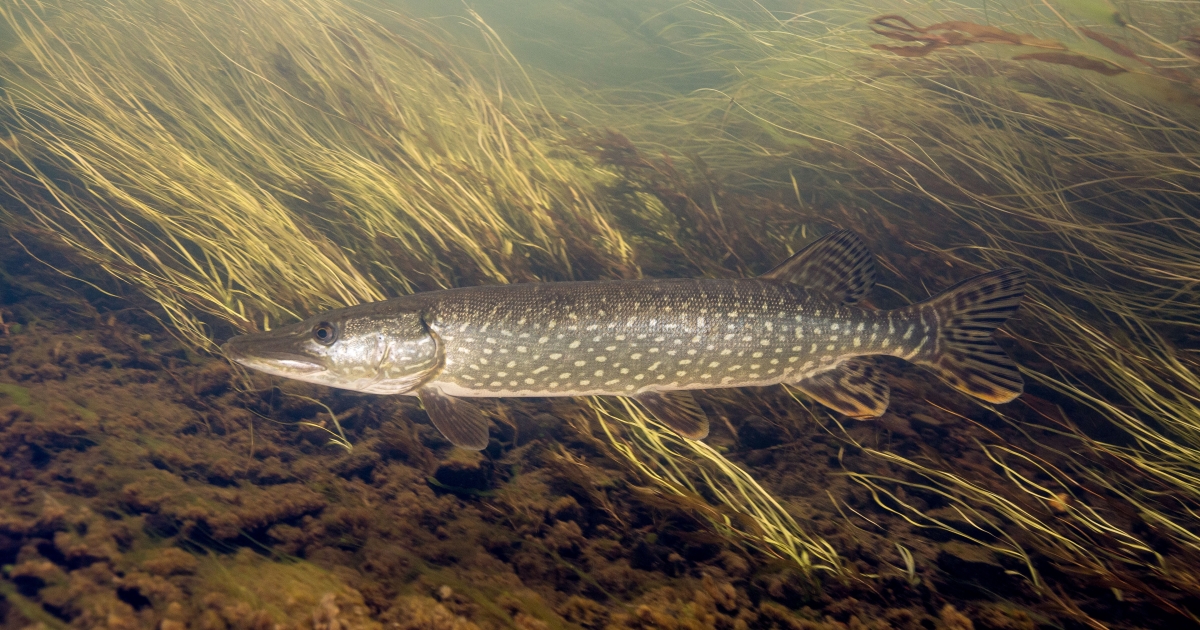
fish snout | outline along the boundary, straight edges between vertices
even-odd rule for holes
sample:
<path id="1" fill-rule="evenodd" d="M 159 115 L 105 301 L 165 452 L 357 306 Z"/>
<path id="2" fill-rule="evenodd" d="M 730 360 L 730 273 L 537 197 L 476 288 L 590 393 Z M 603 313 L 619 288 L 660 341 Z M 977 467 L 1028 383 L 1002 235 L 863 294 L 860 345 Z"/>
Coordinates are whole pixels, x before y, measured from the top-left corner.
<path id="1" fill-rule="evenodd" d="M 230 360 L 239 363 L 244 363 L 250 356 L 247 352 L 248 349 L 246 341 L 251 335 L 239 335 L 230 338 L 220 346 L 221 353 Z"/>
<path id="2" fill-rule="evenodd" d="M 286 335 L 280 335 L 269 332 L 232 337 L 220 346 L 222 352 L 229 360 L 250 368 L 287 377 L 296 377 L 300 375 L 323 371 L 327 368 L 320 357 L 312 356 L 297 347 L 296 340 Z"/>

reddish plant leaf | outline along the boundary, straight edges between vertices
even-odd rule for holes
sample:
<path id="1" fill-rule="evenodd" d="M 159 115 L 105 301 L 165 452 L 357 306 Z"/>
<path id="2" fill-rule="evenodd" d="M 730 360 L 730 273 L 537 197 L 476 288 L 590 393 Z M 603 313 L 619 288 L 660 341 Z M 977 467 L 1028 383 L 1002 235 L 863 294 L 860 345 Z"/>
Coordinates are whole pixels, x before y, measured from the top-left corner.
<path id="1" fill-rule="evenodd" d="M 972 36 L 971 40 L 965 43 L 995 43 L 1027 46 L 1060 50 L 1067 50 L 1066 46 L 1057 41 L 1041 39 L 1028 35 L 1013 33 L 994 27 L 965 21 L 949 21 L 931 25 L 925 29 L 926 31 L 947 30 L 960 31 Z"/>
<path id="2" fill-rule="evenodd" d="M 900 56 L 907 57 L 923 57 L 944 46 L 934 43 L 927 43 L 922 46 L 890 46 L 882 44 L 872 44 L 870 48 L 891 52 Z"/>
<path id="3" fill-rule="evenodd" d="M 1119 55 L 1133 59 L 1144 65 L 1153 67 L 1142 59 L 1139 55 L 1129 48 L 1113 39 L 1103 34 L 1080 26 L 1079 30 L 1091 39 L 1105 46 L 1105 47 Z"/>
<path id="4" fill-rule="evenodd" d="M 902 16 L 891 14 L 877 17 L 870 21 L 872 32 L 899 41 L 924 43 L 922 47 L 893 47 L 876 45 L 872 48 L 890 51 L 903 56 L 915 57 L 924 56 L 942 47 L 967 45 L 979 43 L 994 43 L 1010 45 L 1021 45 L 1059 50 L 1066 50 L 1065 46 L 1058 42 L 1010 32 L 994 27 L 963 21 L 950 21 L 934 24 L 927 27 L 918 27 Z"/>
<path id="5" fill-rule="evenodd" d="M 1048 63 L 1073 66 L 1081 69 L 1094 71 L 1107 76 L 1111 76 L 1127 72 L 1128 70 L 1105 60 L 1068 53 L 1045 52 L 1017 55 L 1012 58 L 1016 60 L 1036 60 Z"/>

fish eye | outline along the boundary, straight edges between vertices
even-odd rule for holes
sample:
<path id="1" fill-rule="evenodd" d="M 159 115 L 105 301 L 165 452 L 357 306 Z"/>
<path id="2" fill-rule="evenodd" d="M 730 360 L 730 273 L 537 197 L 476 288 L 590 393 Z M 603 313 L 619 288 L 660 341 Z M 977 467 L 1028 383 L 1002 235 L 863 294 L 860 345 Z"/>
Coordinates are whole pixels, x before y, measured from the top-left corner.
<path id="1" fill-rule="evenodd" d="M 324 345 L 330 345 L 337 339 L 337 331 L 334 325 L 328 322 L 320 322 L 313 328 L 312 333 L 314 340 Z"/>

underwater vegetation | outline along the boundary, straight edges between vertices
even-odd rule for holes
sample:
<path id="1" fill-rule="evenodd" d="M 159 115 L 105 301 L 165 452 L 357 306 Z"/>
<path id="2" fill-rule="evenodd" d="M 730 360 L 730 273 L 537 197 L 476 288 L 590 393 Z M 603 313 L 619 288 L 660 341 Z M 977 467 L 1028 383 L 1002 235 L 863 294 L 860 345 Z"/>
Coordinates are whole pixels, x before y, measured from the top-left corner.
<path id="1" fill-rule="evenodd" d="M 897 288 L 919 298 L 940 274 L 959 266 L 974 270 L 1016 264 L 1039 278 L 1012 340 L 1026 351 L 1024 374 L 1040 385 L 1022 400 L 1028 410 L 1002 413 L 1030 439 L 1021 445 L 988 440 L 972 446 L 989 464 L 987 474 L 949 468 L 930 452 L 912 459 L 874 446 L 871 454 L 896 466 L 897 477 L 855 476 L 889 509 L 924 526 L 968 533 L 897 495 L 895 482 L 937 493 L 972 511 L 967 523 L 990 522 L 1014 537 L 989 543 L 1018 558 L 1035 548 L 1054 557 L 1061 568 L 1090 575 L 1121 592 L 1134 591 L 1179 611 L 1194 594 L 1197 394 L 1195 351 L 1197 252 L 1195 87 L 1197 66 L 1191 32 L 1196 18 L 1155 3 L 1128 3 L 1130 19 L 1091 22 L 1044 4 L 967 7 L 947 3 L 919 9 L 905 3 L 841 5 L 836 12 L 809 2 L 800 11 L 781 16 L 747 6 L 740 12 L 710 4 L 692 4 L 693 21 L 679 20 L 678 45 L 729 67 L 730 84 L 717 93 L 668 96 L 649 104 L 615 108 L 611 120 L 644 120 L 646 125 L 622 127 L 630 137 L 656 147 L 668 145 L 667 136 L 690 139 L 677 149 L 726 168 L 726 181 L 776 191 L 791 188 L 810 218 L 872 233 L 881 246 L 893 246 Z M 1052 598 L 1032 563 L 1025 573 Z M 1008 478 L 1002 486 L 989 477 L 998 472 Z M 1075 442 L 1052 447 L 1063 435 Z M 619 97 L 598 92 L 596 102 Z M 886 39 L 915 42 L 900 47 Z"/>
<path id="2" fill-rule="evenodd" d="M 1082 0 L 1058 3 L 802 3 L 782 14 L 755 4 L 689 2 L 663 14 L 619 17 L 640 38 L 668 48 L 700 77 L 722 76 L 721 84 L 690 92 L 638 84 L 606 89 L 526 70 L 477 16 L 467 15 L 469 39 L 373 6 L 318 0 L 202 3 L 117 0 L 91 3 L 13 2 L 0 9 L 14 37 L 4 57 L 3 221 L 21 243 L 66 273 L 113 295 L 134 287 L 189 352 L 212 349 L 230 333 L 265 330 L 317 311 L 433 288 L 519 281 L 702 275 L 753 276 L 831 227 L 858 230 L 878 253 L 888 287 L 870 298 L 881 308 L 926 298 L 932 289 L 1002 265 L 1025 268 L 1037 280 L 1006 340 L 1031 388 L 1018 402 L 995 409 L 977 405 L 890 365 L 894 410 L 876 423 L 854 423 L 819 410 L 802 396 L 725 392 L 702 397 L 722 431 L 706 444 L 679 439 L 633 407 L 609 400 L 545 407 L 567 429 L 539 459 L 618 525 L 632 520 L 617 491 L 701 519 L 754 562 L 797 569 L 800 579 L 764 582 L 762 600 L 813 603 L 822 589 L 938 602 L 934 574 L 985 575 L 970 596 L 1023 608 L 1048 625 L 1135 627 L 1200 619 L 1200 386 L 1196 353 L 1200 267 L 1197 10 L 1189 4 Z M 174 486 L 141 488 L 125 502 L 147 513 L 178 513 L 228 545 L 241 538 L 231 524 L 279 526 L 270 540 L 296 554 L 319 545 L 284 520 L 319 511 L 297 480 L 295 504 L 279 498 L 281 517 L 228 509 L 220 492 L 173 502 Z M 433 469 L 403 419 L 365 445 L 347 443 L 338 420 L 357 405 L 310 390 L 293 390 L 287 404 L 311 408 L 302 427 L 272 428 L 266 442 L 300 430 L 308 442 L 350 444 L 345 462 L 400 450 Z M 550 619 L 517 595 L 488 610 L 501 593 L 451 581 L 450 572 L 405 558 L 393 575 L 421 576 L 458 594 L 409 606 L 457 628 L 439 605 L 493 620 Z M 570 509 L 530 508 L 510 494 L 494 505 L 514 528 L 546 543 L 543 560 L 620 554 L 572 532 Z M 653 609 L 732 620 L 750 601 L 714 582 L 695 603 L 666 594 L 620 621 L 632 627 L 670 627 Z M 395 487 L 370 499 L 418 496 L 430 504 L 395 518 L 423 519 L 476 490 L 449 472 L 430 481 L 394 465 Z M 49 596 L 64 607 L 69 579 L 24 556 L 20 584 L 51 584 Z M 210 443 L 253 448 L 253 417 L 237 416 Z M 493 411 L 504 432 L 548 411 L 522 402 Z M 587 628 L 610 622 L 580 598 L 554 614 Z M 352 615 L 366 614 L 338 583 L 301 565 L 288 580 L 328 583 Z M 357 514 L 324 517 L 326 530 L 354 539 L 370 519 Z M 220 569 L 176 557 L 157 576 L 219 574 Z M 818 627 L 804 623 L 763 604 L 754 627 Z M 212 563 L 243 564 L 246 577 L 280 570 L 239 553 L 212 557 Z M 54 514 L 10 519 L 27 532 L 58 531 Z M 986 615 L 974 627 L 1036 627 L 1030 617 Z M 37 409 L 15 388 L 4 399 L 25 409 L 14 426 L 36 426 Z M 236 627 L 235 585 L 210 612 Z M 245 405 L 272 385 L 235 374 Z M 926 625 L 972 627 L 938 605 Z M 176 454 L 150 448 L 173 471 L 191 467 Z M 276 620 L 300 614 L 260 598 Z M 921 620 L 900 615 L 874 620 L 898 628 Z M 604 578 L 588 588 L 613 591 L 622 580 Z M 84 514 L 74 530 L 108 526 Z M 333 485 L 315 469 L 298 480 Z M 684 566 L 664 551 L 654 567 Z M 515 436 L 505 466 L 521 460 Z"/>
<path id="3" fill-rule="evenodd" d="M 58 234 L 95 263 L 155 294 L 176 327 L 197 347 L 212 343 L 197 317 L 205 313 L 247 330 L 321 308 L 374 300 L 406 290 L 449 286 L 462 280 L 503 282 L 602 271 L 619 277 L 637 273 L 630 247 L 614 228 L 611 212 L 588 188 L 613 176 L 574 159 L 549 125 L 537 126 L 522 118 L 539 113 L 506 106 L 505 93 L 494 96 L 449 53 L 411 24 L 397 34 L 370 20 L 340 17 L 324 3 L 183 5 L 148 2 L 35 9 L 35 4 L 7 6 L 5 16 L 21 39 L 5 86 L 13 135 L 6 150 L 22 181 L 37 183 L 49 193 L 49 202 L 10 183 L 10 193 L 26 201 L 35 225 Z"/>

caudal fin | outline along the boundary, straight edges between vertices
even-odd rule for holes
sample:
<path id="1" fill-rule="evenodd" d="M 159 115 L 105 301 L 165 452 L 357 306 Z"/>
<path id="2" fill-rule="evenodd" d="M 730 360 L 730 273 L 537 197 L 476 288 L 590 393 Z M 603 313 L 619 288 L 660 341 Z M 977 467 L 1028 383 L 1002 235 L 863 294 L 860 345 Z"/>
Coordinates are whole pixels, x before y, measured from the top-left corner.
<path id="1" fill-rule="evenodd" d="M 918 307 L 933 308 L 937 314 L 941 328 L 936 350 L 915 362 L 936 373 L 950 385 L 962 392 L 991 403 L 1006 403 L 1018 397 L 1023 392 L 1023 381 L 1015 363 L 995 342 L 992 336 L 995 329 L 1002 324 L 1016 311 L 1025 292 L 1026 274 L 1021 269 L 1007 268 L 973 277 L 948 289 Z"/>

